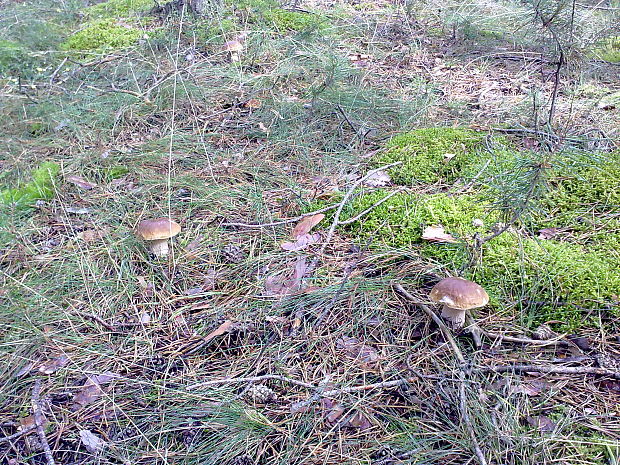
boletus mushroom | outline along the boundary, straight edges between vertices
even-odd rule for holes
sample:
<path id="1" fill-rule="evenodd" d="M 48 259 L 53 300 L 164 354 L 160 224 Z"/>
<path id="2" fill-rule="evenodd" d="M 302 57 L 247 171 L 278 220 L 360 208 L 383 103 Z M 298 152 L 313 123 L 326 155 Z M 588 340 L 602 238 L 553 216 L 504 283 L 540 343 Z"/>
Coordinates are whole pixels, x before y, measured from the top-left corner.
<path id="1" fill-rule="evenodd" d="M 462 327 L 465 321 L 466 311 L 471 309 L 485 306 L 489 302 L 489 297 L 486 291 L 479 285 L 463 278 L 455 277 L 449 277 L 442 280 L 434 286 L 429 295 L 430 299 L 435 302 L 444 304 L 442 310 L 441 316 L 451 323 L 454 328 L 458 328 Z"/>
<path id="2" fill-rule="evenodd" d="M 149 249 L 156 257 L 163 257 L 169 254 L 169 250 L 168 240 L 176 235 L 182 230 L 179 224 L 167 218 L 158 218 L 156 219 L 144 220 L 139 223 L 137 229 L 137 235 L 142 238 L 146 242 Z"/>

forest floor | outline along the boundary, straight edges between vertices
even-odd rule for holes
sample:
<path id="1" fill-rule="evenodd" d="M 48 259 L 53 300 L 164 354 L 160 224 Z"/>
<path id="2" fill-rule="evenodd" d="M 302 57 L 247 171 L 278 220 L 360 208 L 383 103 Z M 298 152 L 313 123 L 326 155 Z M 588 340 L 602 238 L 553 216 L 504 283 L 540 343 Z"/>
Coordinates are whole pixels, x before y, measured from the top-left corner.
<path id="1" fill-rule="evenodd" d="M 501 11 L 494 20 L 481 1 L 476 11 L 489 22 L 448 21 L 446 11 L 384 2 L 305 2 L 282 8 L 270 0 L 224 2 L 198 18 L 179 3 L 161 10 L 149 0 L 113 0 L 92 5 L 69 1 L 3 2 L 0 22 L 0 463 L 12 464 L 392 464 L 620 464 L 620 65 L 594 55 L 558 71 L 557 59 L 534 35 L 517 41 L 502 34 Z M 474 312 L 464 331 L 445 328 L 427 294 L 441 278 L 458 275 L 474 279 L 490 291 L 491 304 Z M 167 216 L 182 225 L 167 257 L 154 257 L 134 231 L 141 220 Z M 445 234 L 426 242 L 421 236 L 434 226 L 445 226 Z M 222 48 L 236 39 L 239 52 Z M 553 105 L 553 124 L 544 123 Z"/>

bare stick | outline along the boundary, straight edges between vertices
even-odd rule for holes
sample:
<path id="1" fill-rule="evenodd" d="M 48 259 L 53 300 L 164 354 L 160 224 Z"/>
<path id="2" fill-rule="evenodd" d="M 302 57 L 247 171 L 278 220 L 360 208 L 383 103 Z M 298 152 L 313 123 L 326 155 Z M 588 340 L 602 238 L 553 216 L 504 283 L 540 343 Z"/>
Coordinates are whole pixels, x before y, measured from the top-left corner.
<path id="1" fill-rule="evenodd" d="M 239 223 L 229 222 L 221 223 L 221 226 L 229 226 L 251 228 L 263 228 L 276 226 L 296 222 L 306 217 L 311 216 L 331 210 L 336 209 L 340 204 L 334 204 L 327 207 L 295 217 L 289 218 L 274 222 L 270 223 L 256 224 Z"/>
<path id="2" fill-rule="evenodd" d="M 502 373 L 511 372 L 517 373 L 534 372 L 553 374 L 591 374 L 609 376 L 616 379 L 620 379 L 620 372 L 610 370 L 603 368 L 586 366 L 574 367 L 551 366 L 521 365 L 503 365 L 505 366 L 484 367 L 476 369 L 473 371 Z"/>
<path id="3" fill-rule="evenodd" d="M 409 301 L 422 309 L 426 314 L 432 318 L 434 322 L 438 325 L 444 337 L 449 343 L 455 355 L 461 364 L 465 364 L 465 359 L 450 330 L 444 322 L 426 305 L 418 301 L 399 284 L 394 285 L 395 290 Z"/>
<path id="4" fill-rule="evenodd" d="M 363 182 L 378 172 L 401 164 L 403 163 L 399 161 L 371 170 L 364 176 L 355 182 L 347 191 L 341 202 L 338 205 L 338 207 L 334 215 L 334 219 L 321 248 L 314 262 L 318 261 L 318 257 L 322 255 L 332 238 L 339 223 L 342 211 L 352 195 L 356 188 L 360 186 Z"/>
<path id="5" fill-rule="evenodd" d="M 461 415 L 469 434 L 473 445 L 474 451 L 481 465 L 488 465 L 484 454 L 477 440 L 473 426 L 468 412 L 466 395 L 465 390 L 465 375 L 462 369 L 460 371 L 459 396 L 459 407 Z"/>
<path id="6" fill-rule="evenodd" d="M 263 375 L 252 377 L 226 378 L 208 381 L 188 386 L 188 389 L 193 389 L 199 387 L 204 387 L 231 384 L 258 382 L 266 380 L 275 380 L 284 382 L 295 385 L 301 386 L 310 389 L 318 389 L 315 385 L 284 376 L 272 374 Z"/>
<path id="7" fill-rule="evenodd" d="M 28 433 L 36 429 L 37 428 L 36 424 L 28 427 L 23 430 L 13 434 L 12 435 L 0 438 L 0 444 L 4 443 L 5 442 L 11 442 Z"/>
<path id="8" fill-rule="evenodd" d="M 567 347 L 568 346 L 573 346 L 570 342 L 559 339 L 561 338 L 556 338 L 548 340 L 537 340 L 528 338 L 520 337 L 509 336 L 498 333 L 487 331 L 481 329 L 482 334 L 491 339 L 497 339 L 501 341 L 513 342 L 518 343 L 535 345 L 540 346 L 551 346 L 551 345 Z"/>
<path id="9" fill-rule="evenodd" d="M 37 379 L 34 384 L 31 402 L 32 406 L 35 423 L 35 427 L 45 454 L 46 460 L 48 465 L 55 465 L 55 463 L 49 444 L 47 440 L 43 426 L 43 422 L 40 401 L 41 380 Z"/>
<path id="10" fill-rule="evenodd" d="M 392 192 L 373 204 L 373 205 L 369 207 L 354 217 L 343 221 L 339 221 L 338 225 L 347 225 L 359 220 L 361 218 L 380 205 L 386 201 L 390 198 L 404 191 L 406 189 L 402 188 Z"/>

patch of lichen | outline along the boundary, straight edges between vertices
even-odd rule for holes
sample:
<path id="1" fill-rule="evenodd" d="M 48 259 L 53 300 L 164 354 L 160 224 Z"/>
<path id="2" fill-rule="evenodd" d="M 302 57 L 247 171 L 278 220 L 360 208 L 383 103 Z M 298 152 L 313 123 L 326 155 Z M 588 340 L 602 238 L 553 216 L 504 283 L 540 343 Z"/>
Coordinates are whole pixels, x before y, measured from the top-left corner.
<path id="1" fill-rule="evenodd" d="M 134 16 L 139 13 L 147 12 L 155 6 L 155 2 L 152 0 L 110 0 L 93 5 L 85 9 L 86 14 L 91 18 L 103 19 L 104 18 L 116 19 Z"/>
<path id="2" fill-rule="evenodd" d="M 113 19 L 103 19 L 90 22 L 83 28 L 71 36 L 63 43 L 62 48 L 66 50 L 84 51 L 88 51 L 125 48 L 134 45 L 143 35 L 143 31 L 128 25 L 119 23 Z"/>
<path id="3" fill-rule="evenodd" d="M 40 199 L 46 200 L 52 198 L 54 194 L 55 179 L 60 172 L 60 168 L 58 164 L 51 162 L 44 162 L 30 174 L 31 180 L 15 188 L 10 188 L 0 191 L 0 202 L 5 205 L 27 206 Z"/>
<path id="4" fill-rule="evenodd" d="M 444 128 L 440 127 L 420 129 L 398 135 L 391 139 L 387 146 L 386 150 L 375 158 L 374 163 L 378 166 L 400 161 L 402 164 L 390 170 L 389 174 L 395 183 L 403 185 L 411 185 L 425 183 L 434 183 L 439 181 L 452 182 L 462 175 L 464 167 L 475 163 L 479 157 L 476 151 L 480 149 L 485 135 L 466 128 Z"/>

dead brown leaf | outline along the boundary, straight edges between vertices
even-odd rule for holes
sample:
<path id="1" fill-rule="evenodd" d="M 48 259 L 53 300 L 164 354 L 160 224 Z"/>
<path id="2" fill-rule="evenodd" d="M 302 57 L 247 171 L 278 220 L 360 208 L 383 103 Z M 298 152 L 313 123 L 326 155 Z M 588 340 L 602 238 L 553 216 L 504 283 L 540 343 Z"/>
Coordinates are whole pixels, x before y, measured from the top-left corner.
<path id="1" fill-rule="evenodd" d="M 57 357 L 49 360 L 41 364 L 38 369 L 39 372 L 47 375 L 52 374 L 64 367 L 70 362 L 69 358 L 65 355 L 61 355 Z"/>
<path id="2" fill-rule="evenodd" d="M 550 227 L 552 228 L 547 228 L 539 230 L 538 238 L 545 240 L 551 239 L 556 236 L 559 232 L 559 228 L 555 227 Z"/>
<path id="3" fill-rule="evenodd" d="M 301 256 L 295 262 L 293 272 L 288 274 L 284 273 L 267 277 L 265 281 L 265 294 L 269 296 L 282 296 L 301 291 L 302 290 L 303 278 L 309 272 L 305 257 Z"/>
<path id="4" fill-rule="evenodd" d="M 543 415 L 538 416 L 527 416 L 526 419 L 527 423 L 536 428 L 541 432 L 552 432 L 557 428 L 557 424 L 548 417 Z"/>
<path id="5" fill-rule="evenodd" d="M 99 375 L 91 375 L 87 377 L 87 380 L 80 391 L 75 395 L 73 400 L 74 402 L 73 409 L 76 410 L 97 400 L 105 393 L 103 385 L 107 384 L 112 380 L 119 376 L 111 372 L 107 372 Z"/>
<path id="6" fill-rule="evenodd" d="M 77 186 L 85 190 L 91 190 L 98 186 L 96 185 L 98 184 L 92 183 L 87 181 L 81 177 L 77 176 L 68 176 L 66 179 L 67 181 L 72 183 Z"/>
<path id="7" fill-rule="evenodd" d="M 298 239 L 302 236 L 306 235 L 319 223 L 325 218 L 325 214 L 318 214 L 309 216 L 302 219 L 294 228 L 290 236 L 294 239 Z"/>
<path id="8" fill-rule="evenodd" d="M 430 226 L 425 228 L 422 235 L 422 239 L 434 242 L 447 243 L 457 243 L 458 241 L 452 236 L 446 232 L 442 226 Z"/>
<path id="9" fill-rule="evenodd" d="M 306 248 L 311 245 L 320 241 L 321 236 L 318 232 L 314 234 L 305 234 L 300 236 L 293 242 L 286 242 L 281 244 L 282 249 L 289 251 L 297 251 L 302 250 Z"/>
<path id="10" fill-rule="evenodd" d="M 216 337 L 223 335 L 229 332 L 233 324 L 232 320 L 226 320 L 216 329 L 204 337 L 204 342 L 208 342 L 215 338 Z"/>
<path id="11" fill-rule="evenodd" d="M 363 367 L 369 369 L 376 369 L 377 365 L 381 358 L 380 355 L 376 349 L 363 343 L 356 338 L 344 336 L 336 340 L 336 347 L 340 350 L 344 352 L 346 356 L 355 360 Z"/>

